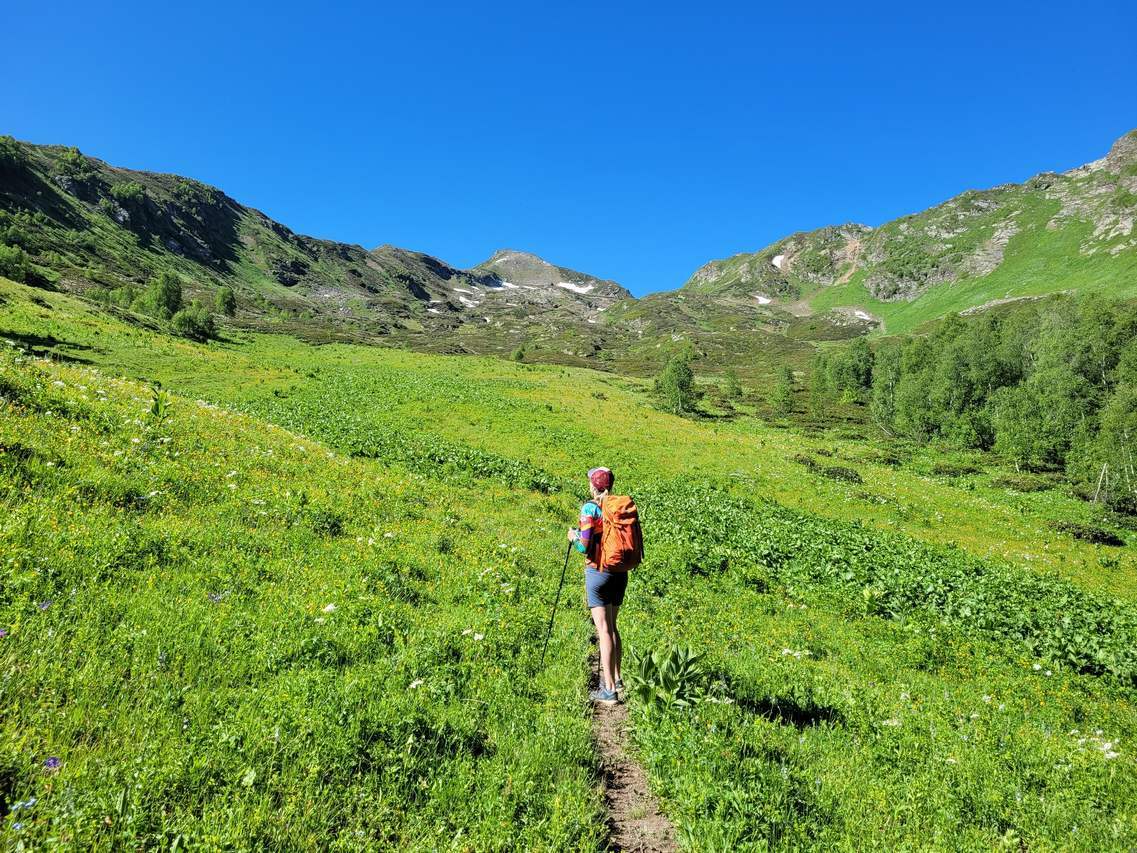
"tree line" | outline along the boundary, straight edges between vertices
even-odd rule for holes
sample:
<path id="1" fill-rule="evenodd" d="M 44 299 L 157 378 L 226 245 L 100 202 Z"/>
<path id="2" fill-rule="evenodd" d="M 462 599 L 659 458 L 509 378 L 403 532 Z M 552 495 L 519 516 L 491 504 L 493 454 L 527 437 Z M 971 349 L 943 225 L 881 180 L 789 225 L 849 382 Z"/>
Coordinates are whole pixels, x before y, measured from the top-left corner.
<path id="1" fill-rule="evenodd" d="M 929 334 L 884 340 L 874 349 L 861 337 L 837 353 L 818 355 L 811 373 L 810 403 L 818 405 L 838 399 L 866 403 L 874 421 L 890 434 L 920 441 L 942 440 L 957 446 L 995 451 L 1022 470 L 1063 471 L 1081 493 L 1121 511 L 1137 514 L 1137 476 L 1132 447 L 1137 434 L 1137 310 L 1130 304 L 1088 296 L 1052 299 L 1000 313 L 990 311 L 969 319 L 954 315 L 938 323 Z"/>

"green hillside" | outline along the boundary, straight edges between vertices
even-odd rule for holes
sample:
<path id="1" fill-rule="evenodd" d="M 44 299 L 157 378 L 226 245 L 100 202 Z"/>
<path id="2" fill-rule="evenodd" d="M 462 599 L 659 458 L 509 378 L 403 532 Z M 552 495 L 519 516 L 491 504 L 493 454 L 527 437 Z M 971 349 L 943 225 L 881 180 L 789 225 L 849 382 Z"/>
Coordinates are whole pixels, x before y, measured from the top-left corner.
<path id="1" fill-rule="evenodd" d="M 936 207 L 872 228 L 850 225 L 796 234 L 753 254 L 744 254 L 705 265 L 685 285 L 684 290 L 762 299 L 791 313 L 880 321 L 889 333 L 905 333 L 932 319 L 1009 300 L 1061 292 L 1103 292 L 1120 299 L 1137 294 L 1137 130 L 1116 141 L 1105 159 L 1062 174 L 1043 173 L 1022 184 L 1009 184 L 983 191 L 968 191 Z"/>
<path id="2" fill-rule="evenodd" d="M 0 792 L 5 846 L 74 848 L 601 849 L 606 837 L 584 693 L 590 634 L 574 578 L 542 672 L 536 663 L 585 467 L 609 463 L 643 509 L 649 560 L 634 573 L 621 630 L 635 652 L 687 644 L 707 657 L 684 688 L 692 707 L 631 702 L 634 747 L 684 846 L 693 849 L 845 848 L 1124 849 L 1136 844 L 1137 565 L 1133 533 L 1119 526 L 1123 547 L 1091 545 L 1055 528 L 1058 520 L 1102 521 L 1063 487 L 1017 492 L 989 459 L 962 474 L 939 467 L 935 452 L 836 433 L 809 435 L 753 419 L 678 418 L 658 411 L 643 381 L 576 368 L 416 353 L 343 343 L 319 345 L 230 324 L 210 343 L 196 343 L 78 297 L 0 280 L 0 417 L 0 550 L 5 556 L 0 594 Z"/>

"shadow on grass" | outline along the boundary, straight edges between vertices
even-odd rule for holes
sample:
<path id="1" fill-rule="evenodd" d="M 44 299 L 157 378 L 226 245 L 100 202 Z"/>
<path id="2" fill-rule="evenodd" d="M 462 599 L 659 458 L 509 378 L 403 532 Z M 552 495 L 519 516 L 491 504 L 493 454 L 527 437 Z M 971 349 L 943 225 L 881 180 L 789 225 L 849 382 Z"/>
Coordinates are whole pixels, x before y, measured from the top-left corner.
<path id="1" fill-rule="evenodd" d="M 11 342 L 35 356 L 49 358 L 59 361 L 74 363 L 91 364 L 91 360 L 59 351 L 58 347 L 76 351 L 89 351 L 93 348 L 89 345 L 79 344 L 59 339 L 49 335 L 39 335 L 9 331 L 0 329 L 0 340 L 6 340 Z"/>

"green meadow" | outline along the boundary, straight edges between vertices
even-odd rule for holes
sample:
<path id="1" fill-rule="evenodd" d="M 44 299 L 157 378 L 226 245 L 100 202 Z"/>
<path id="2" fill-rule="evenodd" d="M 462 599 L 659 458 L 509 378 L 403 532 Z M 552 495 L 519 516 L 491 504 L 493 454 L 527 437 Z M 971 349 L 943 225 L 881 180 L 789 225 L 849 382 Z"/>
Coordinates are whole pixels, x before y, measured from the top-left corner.
<path id="1" fill-rule="evenodd" d="M 1118 526 L 1124 546 L 1091 545 L 1057 529 L 1058 521 L 1100 522 L 1090 506 L 1061 487 L 1018 492 L 992 457 L 884 442 L 864 427 L 820 430 L 716 411 L 684 419 L 657 410 L 647 382 L 589 370 L 300 340 L 223 328 L 220 341 L 196 344 L 75 297 L 0 281 L 0 416 L 0 803 L 4 846 L 28 849 L 603 849 L 606 833 L 586 695 L 591 632 L 574 570 L 542 670 L 541 643 L 587 466 L 606 463 L 642 507 L 648 559 L 634 574 L 620 626 L 633 655 L 685 646 L 703 656 L 670 702 L 629 699 L 634 750 L 685 847 L 698 850 L 837 849 L 1127 849 L 1137 845 L 1137 571 L 1131 530 Z"/>

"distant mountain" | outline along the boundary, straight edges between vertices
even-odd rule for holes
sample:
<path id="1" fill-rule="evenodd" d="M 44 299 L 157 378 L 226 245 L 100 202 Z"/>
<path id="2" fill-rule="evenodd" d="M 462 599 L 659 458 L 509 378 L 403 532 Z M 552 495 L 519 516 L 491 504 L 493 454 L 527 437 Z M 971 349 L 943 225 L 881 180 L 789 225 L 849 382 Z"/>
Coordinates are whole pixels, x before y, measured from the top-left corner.
<path id="1" fill-rule="evenodd" d="M 428 255 L 388 245 L 373 249 L 300 235 L 205 183 L 177 176 L 117 168 L 67 147 L 31 145 L 0 136 L 0 243 L 25 249 L 32 263 L 28 276 L 42 284 L 92 294 L 142 284 L 163 270 L 180 274 L 190 297 L 210 298 L 219 287 L 233 287 L 239 301 L 235 327 L 289 333 L 314 341 L 345 339 L 391 343 L 432 351 L 505 354 L 519 350 L 535 359 L 649 374 L 678 349 L 692 349 L 708 368 L 732 367 L 765 374 L 777 363 L 803 363 L 818 341 L 848 338 L 882 327 L 900 332 L 934 317 L 1056 291 L 1099 288 L 1124 296 L 1137 295 L 1137 130 L 1118 140 L 1105 158 L 1063 174 L 1045 173 L 1019 184 L 967 192 L 931 209 L 874 228 L 854 223 L 793 234 L 757 252 L 706 263 L 678 290 L 636 299 L 616 282 L 559 266 L 527 252 L 504 248 L 471 270 L 459 269 Z"/>
<path id="2" fill-rule="evenodd" d="M 855 223 L 793 234 L 757 252 L 709 262 L 694 273 L 682 289 L 689 292 L 751 299 L 760 304 L 778 306 L 795 315 L 816 315 L 837 309 L 854 317 L 882 316 L 898 331 L 943 314 L 1061 290 L 1093 287 L 1129 296 L 1137 291 L 1137 130 L 1116 141 L 1105 158 L 1064 173 L 1045 172 L 1021 184 L 1007 184 L 987 190 L 968 191 L 926 211 L 899 218 L 875 229 Z"/>

